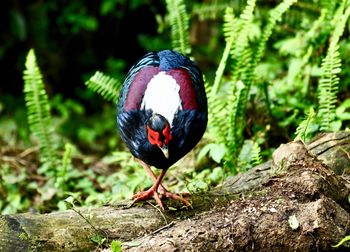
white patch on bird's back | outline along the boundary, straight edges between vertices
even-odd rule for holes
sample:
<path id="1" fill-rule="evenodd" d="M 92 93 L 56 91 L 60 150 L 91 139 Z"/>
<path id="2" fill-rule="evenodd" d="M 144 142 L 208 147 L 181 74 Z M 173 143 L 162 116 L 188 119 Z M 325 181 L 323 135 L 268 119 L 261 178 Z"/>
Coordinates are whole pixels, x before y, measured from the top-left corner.
<path id="1" fill-rule="evenodd" d="M 179 95 L 180 88 L 175 79 L 171 76 L 162 71 L 153 77 L 148 84 L 142 101 L 141 108 L 146 110 L 151 109 L 155 113 L 159 114 L 165 117 L 168 121 L 171 127 L 175 115 L 177 111 L 182 109 L 180 94 Z"/>

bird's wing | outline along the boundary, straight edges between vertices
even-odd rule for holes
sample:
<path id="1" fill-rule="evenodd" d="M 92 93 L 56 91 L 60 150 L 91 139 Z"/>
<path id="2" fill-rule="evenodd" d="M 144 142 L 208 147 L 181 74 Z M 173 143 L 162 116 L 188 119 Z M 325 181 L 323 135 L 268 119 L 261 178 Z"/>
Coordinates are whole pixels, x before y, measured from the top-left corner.
<path id="1" fill-rule="evenodd" d="M 203 77 L 197 65 L 187 57 L 184 56 L 175 51 L 169 50 L 165 50 L 158 53 L 159 57 L 159 62 L 160 68 L 164 70 L 177 80 L 177 82 L 180 86 L 180 94 L 183 104 L 184 110 L 190 110 L 195 109 L 200 111 L 207 112 L 207 101 L 203 79 Z"/>
<path id="2" fill-rule="evenodd" d="M 185 63 L 181 68 L 186 70 L 189 74 L 191 79 L 191 83 L 195 91 L 196 97 L 196 101 L 198 105 L 197 110 L 205 112 L 207 112 L 207 99 L 204 84 L 203 77 L 199 69 L 195 63 L 189 60 L 185 62 Z"/>
<path id="3" fill-rule="evenodd" d="M 130 69 L 124 82 L 123 87 L 120 93 L 118 104 L 118 113 L 122 113 L 122 112 L 135 109 L 139 109 L 141 104 L 144 93 L 148 83 L 153 76 L 159 72 L 159 56 L 154 52 L 150 52 L 144 56 Z M 130 88 L 132 84 L 137 86 L 135 87 Z"/>

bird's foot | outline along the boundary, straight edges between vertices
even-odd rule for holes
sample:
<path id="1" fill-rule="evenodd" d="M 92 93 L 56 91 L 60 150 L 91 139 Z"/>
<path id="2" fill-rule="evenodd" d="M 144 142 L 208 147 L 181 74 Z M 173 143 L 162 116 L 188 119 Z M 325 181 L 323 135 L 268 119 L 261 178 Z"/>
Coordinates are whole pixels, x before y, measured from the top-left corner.
<path id="1" fill-rule="evenodd" d="M 152 187 L 149 189 L 145 191 L 139 192 L 133 195 L 133 199 L 134 199 L 131 205 L 132 205 L 137 202 L 147 200 L 151 198 L 154 198 L 158 205 L 164 210 L 164 206 L 161 200 L 161 199 L 165 198 L 169 198 L 180 201 L 187 206 L 191 205 L 188 200 L 183 197 L 188 197 L 192 196 L 188 193 L 184 193 L 178 194 L 169 192 L 168 190 L 163 187 L 165 186 L 160 185 L 158 189 L 159 192 L 156 191 L 154 187 Z"/>
<path id="2" fill-rule="evenodd" d="M 169 198 L 181 201 L 182 202 L 187 206 L 189 206 L 191 205 L 188 200 L 185 199 L 185 197 L 189 197 L 192 195 L 188 193 L 187 192 L 179 194 L 175 193 L 172 193 L 167 190 L 164 186 L 160 185 L 158 190 L 161 198 L 166 197 L 164 198 Z"/>
<path id="3" fill-rule="evenodd" d="M 164 210 L 164 207 L 162 202 L 157 191 L 156 192 L 155 188 L 151 187 L 151 188 L 145 191 L 139 192 L 133 195 L 133 199 L 134 199 L 131 205 L 132 205 L 137 202 L 147 200 L 151 198 L 154 198 L 159 206 Z"/>

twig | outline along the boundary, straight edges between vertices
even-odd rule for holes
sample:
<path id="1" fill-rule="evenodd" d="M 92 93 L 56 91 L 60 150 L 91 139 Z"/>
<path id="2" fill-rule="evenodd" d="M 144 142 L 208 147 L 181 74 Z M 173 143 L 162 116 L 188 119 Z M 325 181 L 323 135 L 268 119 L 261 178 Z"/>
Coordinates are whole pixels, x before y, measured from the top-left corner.
<path id="1" fill-rule="evenodd" d="M 170 223 L 162 227 L 161 227 L 158 229 L 152 232 L 154 233 L 151 234 L 155 234 L 158 233 L 163 230 L 171 227 L 176 223 L 173 221 L 170 222 Z"/>
<path id="2" fill-rule="evenodd" d="M 160 209 L 156 206 L 151 203 L 152 202 L 147 201 L 146 202 L 156 209 L 158 212 L 159 210 L 159 212 L 163 218 L 166 224 L 167 226 L 168 224 L 168 222 L 165 216 L 161 210 L 162 209 Z"/>

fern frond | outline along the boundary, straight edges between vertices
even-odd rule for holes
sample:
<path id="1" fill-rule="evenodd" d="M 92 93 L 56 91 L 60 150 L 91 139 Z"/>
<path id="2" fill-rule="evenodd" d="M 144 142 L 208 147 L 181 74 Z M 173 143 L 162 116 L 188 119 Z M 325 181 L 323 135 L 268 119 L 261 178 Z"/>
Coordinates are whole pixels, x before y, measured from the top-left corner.
<path id="1" fill-rule="evenodd" d="M 62 165 L 58 167 L 56 175 L 56 182 L 55 184 L 56 188 L 60 188 L 64 190 L 67 189 L 67 183 L 66 183 L 68 179 L 67 174 L 69 169 L 71 165 L 71 157 L 72 147 L 73 147 L 70 143 L 66 143 L 65 146 L 65 150 L 62 159 L 61 163 Z"/>
<path id="2" fill-rule="evenodd" d="M 311 107 L 309 111 L 307 112 L 305 117 L 304 119 L 299 125 L 296 130 L 296 135 L 295 140 L 303 140 L 301 141 L 306 142 L 307 139 L 311 133 L 311 129 L 310 126 L 315 119 L 316 114 L 313 108 Z"/>
<path id="3" fill-rule="evenodd" d="M 269 12 L 269 16 L 268 20 L 267 25 L 263 28 L 261 37 L 259 41 L 257 49 L 252 53 L 249 47 L 242 51 L 241 63 L 233 65 L 233 72 L 238 79 L 239 72 L 242 76 L 241 78 L 244 82 L 246 87 L 244 101 L 247 101 L 248 96 L 252 83 L 254 79 L 254 73 L 257 66 L 264 54 L 266 47 L 267 42 L 272 34 L 272 32 L 275 27 L 277 22 L 281 20 L 282 16 L 297 0 L 285 0 L 273 9 Z M 250 20 L 251 16 L 252 6 L 249 6 L 245 14 L 246 20 Z M 241 39 L 244 41 L 242 43 L 247 42 L 247 39 Z M 252 54 L 251 60 L 248 59 L 250 58 L 249 54 Z M 246 66 L 243 68 L 240 66 Z"/>
<path id="4" fill-rule="evenodd" d="M 234 86 L 235 86 L 236 90 L 233 96 L 230 97 L 231 100 L 229 101 L 230 107 L 230 111 L 231 113 L 229 117 L 231 128 L 230 126 L 228 137 L 228 145 L 229 155 L 232 156 L 236 155 L 236 154 L 240 147 L 243 141 L 243 137 L 241 133 L 243 129 L 243 122 L 240 120 L 244 119 L 242 114 L 244 110 L 243 105 L 244 94 L 246 87 L 242 81 L 238 81 Z"/>
<path id="5" fill-rule="evenodd" d="M 327 53 L 326 57 L 323 59 L 321 67 L 322 71 L 322 75 L 320 80 L 318 89 L 319 111 L 318 116 L 321 122 L 320 128 L 324 131 L 328 131 L 332 130 L 331 124 L 335 118 L 335 112 L 338 92 L 339 84 L 339 74 L 341 70 L 341 63 L 339 51 L 339 47 L 338 43 L 340 38 L 343 33 L 348 19 L 350 14 L 350 7 L 346 9 L 345 13 L 341 13 L 335 21 L 335 29 L 330 39 L 330 44 Z M 345 6 L 343 4 L 340 8 L 340 9 Z"/>
<path id="6" fill-rule="evenodd" d="M 227 107 L 226 99 L 222 99 L 216 94 L 212 96 L 212 86 L 210 86 L 208 82 L 205 82 L 205 86 L 207 94 L 208 104 L 208 130 L 209 134 L 213 136 L 219 142 L 224 143 L 227 138 L 227 133 L 229 130 L 230 125 L 227 119 L 230 112 Z"/>
<path id="7" fill-rule="evenodd" d="M 261 37 L 256 52 L 250 45 L 249 39 L 251 27 L 254 25 L 254 13 L 256 2 L 255 0 L 248 0 L 244 9 L 239 17 L 234 17 L 232 8 L 226 8 L 224 19 L 223 31 L 226 44 L 219 66 L 217 70 L 213 86 L 207 89 L 209 109 L 209 132 L 214 134 L 217 140 L 225 143 L 227 152 L 225 160 L 225 164 L 234 168 L 236 162 L 235 158 L 242 147 L 243 141 L 243 132 L 245 125 L 245 110 L 248 99 L 249 91 L 254 79 L 255 69 L 258 63 L 262 57 L 268 40 L 277 22 L 281 17 L 296 0 L 285 0 L 270 12 L 270 17 Z M 228 89 L 222 89 L 221 84 L 224 71 L 229 59 L 232 61 L 231 69 L 230 84 Z"/>
<path id="8" fill-rule="evenodd" d="M 172 45 L 173 49 L 185 55 L 189 55 L 191 53 L 191 49 L 189 41 L 189 24 L 190 18 L 186 10 L 186 6 L 183 0 L 166 0 L 167 11 L 168 13 L 169 23 L 171 27 L 172 41 Z"/>
<path id="9" fill-rule="evenodd" d="M 226 8 L 224 18 L 223 31 L 226 42 L 224 51 L 218 67 L 216 73 L 214 82 L 213 87 L 210 94 L 211 96 L 215 96 L 219 90 L 222 78 L 226 65 L 227 59 L 229 58 L 230 52 L 232 48 L 233 43 L 235 34 L 236 34 L 235 23 L 235 18 L 233 12 L 233 8 Z"/>
<path id="10" fill-rule="evenodd" d="M 261 150 L 260 146 L 259 146 L 258 142 L 254 142 L 252 149 L 251 158 L 253 159 L 251 159 L 252 161 L 251 162 L 253 166 L 254 166 L 258 165 L 262 163 Z"/>
<path id="11" fill-rule="evenodd" d="M 247 55 L 244 50 L 248 49 L 248 36 L 250 32 L 251 25 L 254 17 L 253 13 L 255 8 L 256 0 L 248 0 L 245 8 L 241 14 L 238 25 L 238 34 L 231 51 L 231 58 L 233 59 L 232 70 L 232 80 L 235 82 L 239 80 L 239 74 L 249 69 L 242 62 L 247 60 L 243 58 L 242 59 L 242 55 Z"/>
<path id="12" fill-rule="evenodd" d="M 52 137 L 54 132 L 54 129 L 50 112 L 50 108 L 48 98 L 44 86 L 41 73 L 36 60 L 35 54 L 33 49 L 30 49 L 27 56 L 25 64 L 26 68 L 23 73 L 24 85 L 24 90 L 27 112 L 28 123 L 31 131 L 37 138 L 40 150 L 40 158 L 42 163 L 48 165 L 52 169 L 57 167 L 58 161 L 57 153 L 55 147 Z"/>
<path id="13" fill-rule="evenodd" d="M 232 7 L 229 7 L 225 9 L 225 12 L 223 18 L 223 29 L 222 27 L 224 37 L 227 44 L 232 37 L 236 35 L 237 29 L 237 24 L 238 20 L 235 17 L 234 12 Z"/>
<path id="14" fill-rule="evenodd" d="M 206 2 L 198 3 L 194 4 L 192 11 L 193 16 L 194 15 L 198 15 L 198 16 L 201 21 L 211 19 L 215 19 L 219 15 L 228 7 L 232 5 L 233 4 L 229 2 L 223 3 L 219 3 L 216 1 L 207 3 Z"/>
<path id="15" fill-rule="evenodd" d="M 242 73 L 251 65 L 247 65 L 243 64 L 251 60 L 251 54 L 246 53 L 246 50 L 250 52 L 248 45 L 248 41 L 249 29 L 254 17 L 255 0 L 248 0 L 245 8 L 239 17 L 239 19 L 235 19 L 233 15 L 233 9 L 227 8 L 225 13 L 223 30 L 226 41 L 226 46 L 221 64 L 226 64 L 226 60 L 230 56 L 233 62 L 232 67 L 230 81 L 231 85 L 229 91 L 226 102 L 229 113 L 226 114 L 226 124 L 230 125 L 227 135 L 227 139 L 225 141 L 228 147 L 228 156 L 235 156 L 242 143 L 241 132 L 243 128 L 242 120 L 246 101 L 243 100 L 245 90 L 245 86 L 240 78 Z M 216 78 L 218 74 L 222 74 L 223 68 L 218 68 Z M 220 82 L 216 80 L 214 87 L 218 89 L 218 85 Z"/>
<path id="16" fill-rule="evenodd" d="M 258 64 L 262 57 L 265 51 L 267 42 L 272 34 L 272 32 L 275 27 L 277 22 L 281 20 L 282 16 L 293 4 L 297 2 L 297 0 L 285 0 L 269 12 L 269 16 L 267 24 L 262 31 L 262 35 L 257 49 L 254 56 L 253 60 L 253 64 L 254 68 Z"/>
<path id="17" fill-rule="evenodd" d="M 90 89 L 99 94 L 105 99 L 108 101 L 111 101 L 116 102 L 118 98 L 119 94 L 119 89 L 121 86 L 121 82 L 119 82 L 115 79 L 102 73 L 98 71 L 88 80 L 85 83 Z"/>

